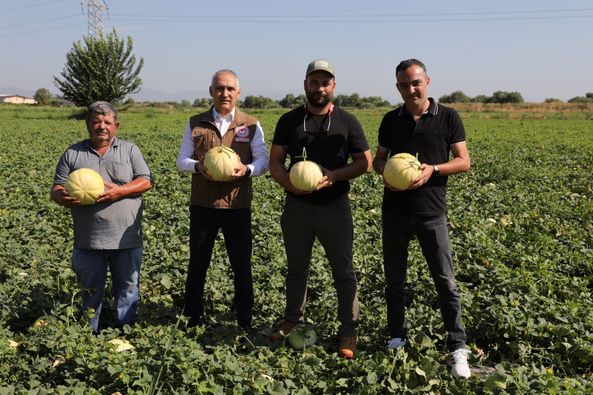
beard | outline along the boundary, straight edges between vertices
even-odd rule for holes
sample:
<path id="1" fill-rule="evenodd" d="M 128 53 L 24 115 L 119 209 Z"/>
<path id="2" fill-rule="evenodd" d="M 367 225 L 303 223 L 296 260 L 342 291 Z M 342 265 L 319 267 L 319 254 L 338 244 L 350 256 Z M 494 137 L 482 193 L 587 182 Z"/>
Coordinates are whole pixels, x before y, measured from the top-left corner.
<path id="1" fill-rule="evenodd" d="M 320 109 L 325 107 L 326 105 L 330 103 L 333 97 L 331 94 L 326 94 L 324 95 L 316 92 L 312 93 L 310 92 L 306 92 L 306 96 L 308 104 L 313 107 L 318 108 Z"/>

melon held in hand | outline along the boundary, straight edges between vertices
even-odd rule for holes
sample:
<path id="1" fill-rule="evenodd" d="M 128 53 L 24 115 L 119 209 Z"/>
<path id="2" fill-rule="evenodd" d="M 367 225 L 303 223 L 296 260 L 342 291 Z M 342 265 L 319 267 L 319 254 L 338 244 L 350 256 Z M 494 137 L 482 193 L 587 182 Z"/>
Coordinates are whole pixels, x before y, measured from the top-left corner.
<path id="1" fill-rule="evenodd" d="M 81 205 L 93 205 L 99 197 L 104 191 L 104 182 L 100 174 L 93 170 L 88 168 L 82 168 L 71 172 L 66 183 L 64 186 L 70 196 L 75 198 L 80 201 Z"/>
<path id="2" fill-rule="evenodd" d="M 235 170 L 239 166 L 239 161 L 236 152 L 232 149 L 223 145 L 209 149 L 204 158 L 204 164 L 210 177 L 216 181 L 227 181 L 231 180 Z"/>
<path id="3" fill-rule="evenodd" d="M 399 153 L 388 159 L 385 166 L 383 175 L 386 182 L 391 186 L 399 190 L 407 190 L 413 182 L 422 172 L 420 163 L 417 158 L 408 153 Z"/>
<path id="4" fill-rule="evenodd" d="M 293 165 L 289 174 L 289 180 L 294 187 L 300 190 L 310 192 L 316 189 L 323 175 L 321 167 L 313 161 L 308 161 L 306 155 L 306 150 L 304 147 L 302 156 L 303 160 Z"/>

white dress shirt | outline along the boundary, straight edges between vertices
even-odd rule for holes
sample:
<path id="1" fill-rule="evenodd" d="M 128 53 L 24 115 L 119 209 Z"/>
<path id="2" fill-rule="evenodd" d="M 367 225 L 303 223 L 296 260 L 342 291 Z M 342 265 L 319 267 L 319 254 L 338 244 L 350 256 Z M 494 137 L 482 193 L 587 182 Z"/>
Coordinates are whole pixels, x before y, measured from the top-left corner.
<path id="1" fill-rule="evenodd" d="M 249 164 L 244 164 L 251 169 L 250 177 L 258 176 L 265 173 L 268 168 L 268 152 L 266 144 L 264 140 L 264 133 L 259 121 L 257 121 L 255 133 L 253 138 L 250 143 L 253 161 Z M 192 130 L 188 121 L 178 154 L 176 163 L 177 167 L 180 171 L 196 173 L 195 166 L 197 162 L 193 157 L 194 153 L 194 143 L 192 135 Z M 226 134 L 231 123 L 235 115 L 235 108 L 227 116 L 223 117 L 213 108 L 212 109 L 214 120 L 222 138 Z"/>

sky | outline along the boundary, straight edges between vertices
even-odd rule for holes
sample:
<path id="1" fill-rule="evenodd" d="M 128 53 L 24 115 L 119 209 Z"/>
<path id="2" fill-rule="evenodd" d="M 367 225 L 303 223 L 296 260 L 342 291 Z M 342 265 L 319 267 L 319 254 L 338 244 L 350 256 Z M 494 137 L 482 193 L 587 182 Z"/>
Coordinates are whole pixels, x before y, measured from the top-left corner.
<path id="1" fill-rule="evenodd" d="M 141 72 L 142 90 L 132 98 L 141 101 L 191 100 L 207 96 L 212 73 L 220 69 L 232 69 L 239 75 L 242 98 L 251 95 L 282 99 L 287 93 L 303 94 L 303 80 L 308 61 L 322 57 L 333 63 L 336 74 L 336 94 L 378 96 L 393 103 L 402 101 L 395 88 L 394 68 L 402 59 L 415 58 L 425 62 L 430 80 L 429 94 L 435 98 L 459 90 L 470 96 L 491 95 L 496 91 L 519 91 L 527 102 L 540 102 L 548 98 L 567 100 L 593 91 L 593 3 L 589 0 L 499 0 L 495 2 L 471 0 L 432 0 L 416 1 L 384 0 L 302 0 L 298 1 L 260 0 L 195 1 L 105 0 L 108 10 L 104 15 L 104 31 L 115 29 L 119 37 L 132 37 L 134 54 L 145 61 Z M 88 31 L 86 0 L 0 0 L 0 94 L 32 95 L 37 88 L 46 88 L 55 94 L 60 94 L 52 79 L 63 71 L 67 53 Z"/>

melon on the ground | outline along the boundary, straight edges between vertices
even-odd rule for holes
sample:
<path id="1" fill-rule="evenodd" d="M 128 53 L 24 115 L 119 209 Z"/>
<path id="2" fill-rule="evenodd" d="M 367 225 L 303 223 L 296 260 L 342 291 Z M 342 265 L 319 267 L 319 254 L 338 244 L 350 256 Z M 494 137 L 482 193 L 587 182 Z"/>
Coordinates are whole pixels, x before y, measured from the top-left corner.
<path id="1" fill-rule="evenodd" d="M 317 341 L 317 337 L 315 332 L 313 328 L 309 325 L 305 324 L 299 324 L 291 330 L 288 336 L 288 342 L 294 349 L 299 350 L 303 350 L 314 345 Z"/>

